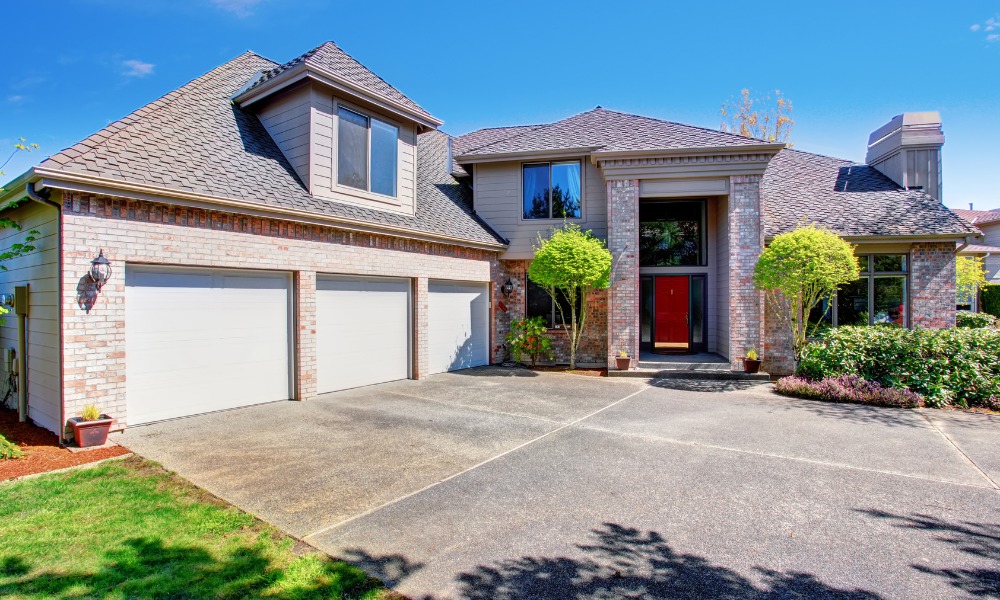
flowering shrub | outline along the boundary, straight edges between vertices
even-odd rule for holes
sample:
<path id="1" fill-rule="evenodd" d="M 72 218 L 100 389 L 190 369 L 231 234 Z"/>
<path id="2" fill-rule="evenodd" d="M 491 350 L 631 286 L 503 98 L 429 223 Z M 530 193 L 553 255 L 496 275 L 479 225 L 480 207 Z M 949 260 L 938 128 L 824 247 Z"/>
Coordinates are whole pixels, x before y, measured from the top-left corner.
<path id="1" fill-rule="evenodd" d="M 810 399 L 891 407 L 909 408 L 923 406 L 924 402 L 920 395 L 909 390 L 885 387 L 877 383 L 868 381 L 857 375 L 844 375 L 815 381 L 796 376 L 781 378 L 776 382 L 775 389 L 779 394 Z"/>
<path id="2" fill-rule="evenodd" d="M 553 356 L 551 340 L 545 335 L 547 330 L 546 321 L 541 317 L 532 317 L 512 321 L 506 340 L 510 350 L 512 358 L 516 361 L 521 362 L 523 357 L 528 357 L 533 368 L 536 364 L 538 359 L 548 359 Z"/>
<path id="3" fill-rule="evenodd" d="M 938 407 L 950 404 L 966 407 L 971 405 L 1000 408 L 1000 332 L 988 329 L 951 328 L 938 330 L 914 329 L 880 326 L 839 327 L 830 331 L 820 341 L 807 345 L 796 374 L 810 380 L 819 380 L 846 375 L 858 375 L 868 381 L 879 383 L 884 387 L 908 389 L 922 396 L 928 405 Z"/>
<path id="4" fill-rule="evenodd" d="M 956 315 L 956 324 L 958 327 L 971 328 L 988 328 L 997 326 L 997 318 L 992 315 L 985 313 L 975 313 L 964 311 L 959 311 Z"/>

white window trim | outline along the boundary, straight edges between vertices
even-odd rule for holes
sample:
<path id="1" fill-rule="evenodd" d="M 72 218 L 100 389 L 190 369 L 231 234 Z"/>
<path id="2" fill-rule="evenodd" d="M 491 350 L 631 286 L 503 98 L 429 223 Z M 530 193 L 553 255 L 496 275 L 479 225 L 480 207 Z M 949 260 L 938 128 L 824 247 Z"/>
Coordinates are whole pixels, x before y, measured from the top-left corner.
<path id="1" fill-rule="evenodd" d="M 586 184 L 587 180 L 586 167 L 586 161 L 581 158 L 566 158 L 564 159 L 532 160 L 520 162 L 518 167 L 519 171 L 518 204 L 518 213 L 519 221 L 523 223 L 547 223 L 564 221 L 582 223 L 586 221 Z M 580 217 L 574 218 L 549 217 L 545 218 L 524 218 L 524 166 L 531 165 L 549 164 L 551 182 L 551 168 L 552 164 L 577 162 L 580 166 L 580 206 Z M 550 198 L 550 214 L 551 212 L 551 196 Z"/>
<path id="2" fill-rule="evenodd" d="M 402 152 L 400 148 L 400 137 L 405 127 L 402 123 L 379 114 L 377 115 L 356 105 L 334 98 L 333 103 L 332 119 L 333 123 L 331 143 L 332 147 L 331 158 L 331 187 L 334 192 L 378 202 L 390 204 L 396 207 L 401 206 L 400 192 L 403 175 L 402 168 Z M 369 119 L 373 119 L 395 127 L 397 131 L 396 181 L 396 196 L 391 196 L 340 184 L 339 179 L 339 113 L 340 107 Z M 367 163 L 368 173 L 368 186 L 371 187 L 371 126 L 367 127 L 368 137 L 368 159 Z"/>

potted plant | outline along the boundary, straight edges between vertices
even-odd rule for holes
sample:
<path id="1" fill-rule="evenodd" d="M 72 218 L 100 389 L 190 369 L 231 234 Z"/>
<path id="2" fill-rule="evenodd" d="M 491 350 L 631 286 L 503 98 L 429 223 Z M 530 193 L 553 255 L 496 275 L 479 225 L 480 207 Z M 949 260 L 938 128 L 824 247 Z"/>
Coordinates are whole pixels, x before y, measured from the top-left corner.
<path id="1" fill-rule="evenodd" d="M 621 348 L 617 357 L 616 358 L 616 365 L 618 370 L 629 370 L 631 366 L 631 358 L 628 354 L 626 348 Z"/>
<path id="2" fill-rule="evenodd" d="M 100 446 L 106 443 L 109 431 L 114 419 L 107 415 L 102 413 L 97 405 L 92 404 L 84 407 L 80 417 L 75 417 L 70 420 L 77 446 L 84 447 Z"/>
<path id="3" fill-rule="evenodd" d="M 747 373 L 758 373 L 761 365 L 761 361 L 755 348 L 750 347 L 747 351 L 743 359 L 744 367 L 744 371 Z"/>

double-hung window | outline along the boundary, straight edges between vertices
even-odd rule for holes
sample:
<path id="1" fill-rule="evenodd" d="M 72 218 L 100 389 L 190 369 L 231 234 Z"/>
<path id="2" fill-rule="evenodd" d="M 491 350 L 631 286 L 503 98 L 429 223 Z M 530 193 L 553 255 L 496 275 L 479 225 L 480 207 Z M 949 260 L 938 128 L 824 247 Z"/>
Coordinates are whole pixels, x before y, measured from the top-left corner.
<path id="1" fill-rule="evenodd" d="M 566 161 L 562 162 L 531 163 L 522 165 L 522 202 L 524 219 L 547 219 L 580 218 L 582 214 L 581 169 L 581 161 Z"/>
<path id="2" fill-rule="evenodd" d="M 387 196 L 396 197 L 397 193 L 398 127 L 343 107 L 338 107 L 338 167 L 337 180 L 340 185 Z"/>

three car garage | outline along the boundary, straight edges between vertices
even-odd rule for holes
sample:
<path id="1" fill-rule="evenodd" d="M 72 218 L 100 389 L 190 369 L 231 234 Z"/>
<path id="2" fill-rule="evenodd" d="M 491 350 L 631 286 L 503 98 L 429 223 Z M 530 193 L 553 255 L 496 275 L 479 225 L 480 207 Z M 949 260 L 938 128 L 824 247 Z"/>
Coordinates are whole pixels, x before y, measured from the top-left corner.
<path id="1" fill-rule="evenodd" d="M 227 269 L 180 268 L 127 265 L 125 280 L 126 398 L 129 425 L 293 398 L 293 357 L 295 322 L 294 288 L 290 273 Z M 319 274 L 316 279 L 316 393 L 323 393 L 407 378 L 413 374 L 414 332 L 413 279 Z M 489 364 L 489 284 L 430 280 L 427 288 L 427 373 L 436 373 Z"/>

